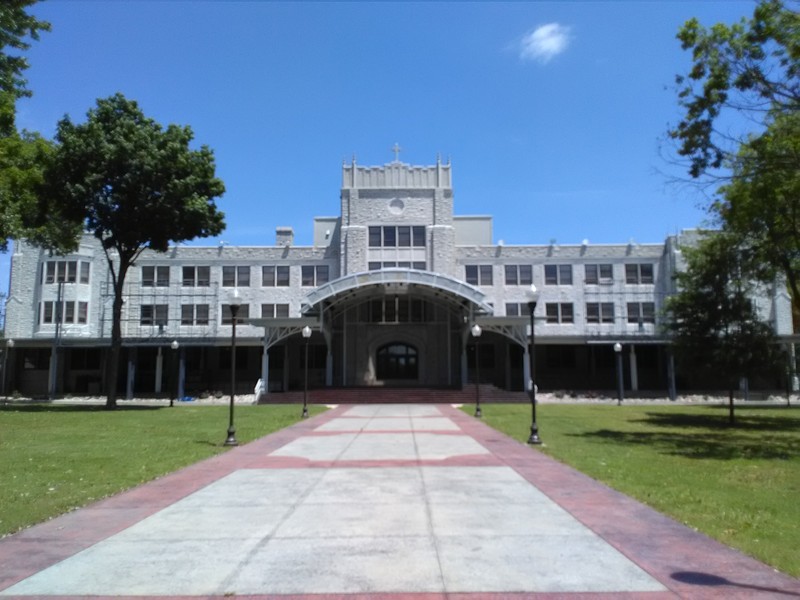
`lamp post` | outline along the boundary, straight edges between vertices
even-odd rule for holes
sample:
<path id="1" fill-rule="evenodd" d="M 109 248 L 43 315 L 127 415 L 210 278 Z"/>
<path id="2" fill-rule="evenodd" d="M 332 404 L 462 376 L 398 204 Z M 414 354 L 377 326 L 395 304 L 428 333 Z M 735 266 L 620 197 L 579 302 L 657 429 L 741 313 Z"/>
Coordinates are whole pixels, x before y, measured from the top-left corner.
<path id="1" fill-rule="evenodd" d="M 476 401 L 475 417 L 480 418 L 482 417 L 482 412 L 480 404 L 480 390 L 479 383 L 480 385 L 479 352 L 479 341 L 482 331 L 481 327 L 476 322 L 471 329 L 471 333 L 475 340 L 475 379 Z"/>
<path id="2" fill-rule="evenodd" d="M 234 416 L 235 387 L 236 385 L 236 335 L 237 317 L 241 304 L 241 300 L 238 294 L 238 290 L 235 290 L 230 303 L 230 309 L 232 321 L 231 354 L 231 384 L 229 414 L 229 424 L 227 432 L 227 437 L 224 443 L 225 446 L 238 446 L 238 442 L 235 437 Z"/>
<path id="3" fill-rule="evenodd" d="M 539 437 L 536 415 L 536 394 L 535 371 L 535 328 L 534 315 L 539 296 L 536 286 L 532 284 L 528 292 L 528 304 L 530 319 L 530 350 L 529 354 L 530 366 L 530 397 L 532 413 L 532 418 L 529 438 L 527 444 L 537 445 L 542 443 Z"/>
<path id="4" fill-rule="evenodd" d="M 616 367 L 617 389 L 617 395 L 618 405 L 621 405 L 623 398 L 623 376 L 622 353 L 622 346 L 618 341 L 613 347 L 616 357 Z"/>
<path id="5" fill-rule="evenodd" d="M 170 402 L 169 406 L 172 407 L 174 406 L 174 400 L 177 393 L 179 382 L 179 375 L 177 371 L 179 367 L 177 357 L 177 352 L 180 346 L 179 342 L 177 340 L 173 340 L 170 345 L 170 346 L 173 351 L 173 358 L 174 368 L 171 370 L 175 373 L 176 379 L 170 390 Z"/>
<path id="6" fill-rule="evenodd" d="M 308 390 L 308 355 L 309 341 L 312 331 L 310 327 L 306 325 L 302 330 L 302 335 L 305 340 L 305 350 L 304 373 L 304 384 L 303 405 L 302 418 L 308 418 L 307 398 Z"/>
<path id="7" fill-rule="evenodd" d="M 7 396 L 8 392 L 7 390 L 9 382 L 9 378 L 7 373 L 8 363 L 8 356 L 15 343 L 13 339 L 8 339 L 6 342 L 6 347 L 4 353 L 3 352 L 2 385 L 3 395 Z"/>

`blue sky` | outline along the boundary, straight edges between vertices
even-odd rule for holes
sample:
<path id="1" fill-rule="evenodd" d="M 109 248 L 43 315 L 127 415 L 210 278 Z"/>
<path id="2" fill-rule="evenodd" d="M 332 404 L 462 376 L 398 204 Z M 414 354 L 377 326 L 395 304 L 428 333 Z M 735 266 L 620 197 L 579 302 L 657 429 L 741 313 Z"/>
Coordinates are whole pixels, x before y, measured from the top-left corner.
<path id="1" fill-rule="evenodd" d="M 689 187 L 670 184 L 670 174 L 681 174 L 663 160 L 659 149 L 668 126 L 679 119 L 673 81 L 690 63 L 674 36 L 682 23 L 696 15 L 703 23 L 730 22 L 752 13 L 753 1 L 669 2 L 299 3 L 212 1 L 51 0 L 35 5 L 33 12 L 53 25 L 30 50 L 27 77 L 34 97 L 19 102 L 18 125 L 51 136 L 63 114 L 80 122 L 97 98 L 120 92 L 139 102 L 145 113 L 162 123 L 190 124 L 199 143 L 212 147 L 227 192 L 219 201 L 228 225 L 221 239 L 239 245 L 273 245 L 275 226 L 294 226 L 296 245 L 311 244 L 313 216 L 337 215 L 342 161 L 355 156 L 361 165 L 390 163 L 395 141 L 404 149 L 399 159 L 412 164 L 434 164 L 438 152 L 453 163 L 456 214 L 493 214 L 495 240 L 508 244 L 565 243 L 661 242 L 666 235 L 703 223 L 702 196 Z M 8 255 L 0 255 L 0 289 L 7 289 Z M 215 244 L 218 238 L 195 242 Z"/>

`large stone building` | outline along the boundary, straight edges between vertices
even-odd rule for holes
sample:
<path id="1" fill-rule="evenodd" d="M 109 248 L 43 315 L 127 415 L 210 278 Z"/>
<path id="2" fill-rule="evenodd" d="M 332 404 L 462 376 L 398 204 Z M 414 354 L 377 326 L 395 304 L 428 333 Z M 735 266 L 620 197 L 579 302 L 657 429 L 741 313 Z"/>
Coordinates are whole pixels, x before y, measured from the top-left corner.
<path id="1" fill-rule="evenodd" d="M 530 284 L 540 292 L 535 312 L 536 379 L 539 389 L 612 389 L 615 385 L 615 343 L 621 345 L 627 389 L 666 390 L 703 384 L 675 371 L 658 323 L 665 298 L 674 291 L 673 275 L 681 266 L 680 247 L 691 231 L 654 244 L 508 245 L 494 243 L 491 216 L 455 216 L 451 165 L 412 166 L 396 160 L 383 166 L 363 167 L 354 162 L 343 165 L 339 216 L 315 218 L 312 246 L 295 246 L 291 227 L 277 227 L 275 245 L 259 247 L 214 246 L 210 247 L 176 246 L 165 253 L 145 252 L 128 275 L 123 312 L 124 351 L 119 392 L 131 395 L 228 391 L 231 371 L 231 302 L 242 303 L 238 314 L 236 368 L 239 391 L 277 393 L 303 387 L 306 343 L 310 382 L 313 387 L 393 386 L 458 387 L 476 380 L 507 390 L 524 390 L 529 380 Z M 14 246 L 5 336 L 12 341 L 3 380 L 5 391 L 38 394 L 102 393 L 105 356 L 111 333 L 112 289 L 105 256 L 96 238 L 86 235 L 75 253 L 59 258 L 23 242 Z M 781 335 L 792 334 L 790 300 L 784 289 L 768 290 L 758 299 L 759 307 Z M 306 325 L 313 331 L 307 342 L 300 333 Z M 471 333 L 475 323 L 482 329 L 478 338 Z"/>

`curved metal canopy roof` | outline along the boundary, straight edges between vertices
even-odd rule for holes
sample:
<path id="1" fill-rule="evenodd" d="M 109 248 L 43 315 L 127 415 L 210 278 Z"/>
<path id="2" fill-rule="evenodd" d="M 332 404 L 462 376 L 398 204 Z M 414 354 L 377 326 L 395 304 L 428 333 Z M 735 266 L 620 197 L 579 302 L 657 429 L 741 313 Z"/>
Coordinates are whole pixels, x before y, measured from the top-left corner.
<path id="1" fill-rule="evenodd" d="M 493 309 L 486 301 L 484 293 L 475 287 L 449 276 L 428 271 L 400 268 L 393 268 L 350 274 L 322 285 L 308 294 L 302 302 L 301 311 L 304 315 L 315 314 L 323 302 L 330 306 L 392 294 L 412 294 L 418 296 L 423 296 L 462 308 L 471 307 L 476 314 L 492 314 Z"/>

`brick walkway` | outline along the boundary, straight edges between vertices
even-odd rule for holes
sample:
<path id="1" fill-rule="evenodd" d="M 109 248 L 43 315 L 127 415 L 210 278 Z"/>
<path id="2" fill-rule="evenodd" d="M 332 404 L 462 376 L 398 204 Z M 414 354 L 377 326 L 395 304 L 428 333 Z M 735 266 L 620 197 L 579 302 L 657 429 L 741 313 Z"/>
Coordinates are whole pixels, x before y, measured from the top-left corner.
<path id="1" fill-rule="evenodd" d="M 0 540 L 0 597 L 207 597 L 232 595 L 265 598 L 488 598 L 800 598 L 800 582 L 685 527 L 494 430 L 449 405 L 346 405 L 96 504 Z"/>

